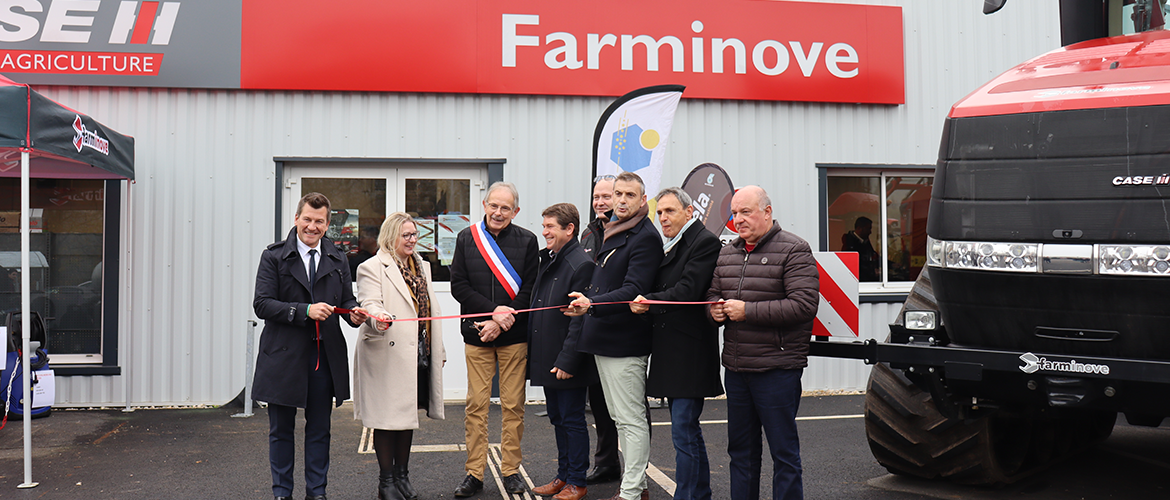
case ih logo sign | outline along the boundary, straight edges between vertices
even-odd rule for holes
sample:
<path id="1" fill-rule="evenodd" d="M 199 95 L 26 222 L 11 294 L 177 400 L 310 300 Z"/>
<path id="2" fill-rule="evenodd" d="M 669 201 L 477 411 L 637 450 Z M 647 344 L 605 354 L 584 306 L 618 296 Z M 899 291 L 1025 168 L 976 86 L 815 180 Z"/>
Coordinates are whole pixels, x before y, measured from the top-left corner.
<path id="1" fill-rule="evenodd" d="M 539 0 L 357 0 L 329 3 L 306 0 L 209 0 L 198 1 L 0 0 L 0 70 L 23 82 L 36 84 L 195 87 L 283 90 L 422 92 L 617 96 L 635 88 L 668 83 L 686 84 L 685 98 L 807 101 L 892 104 L 905 103 L 902 19 L 901 7 L 753 0 L 665 0 L 566 2 Z"/>
<path id="2" fill-rule="evenodd" d="M 109 156 L 109 141 L 101 137 L 95 132 L 87 130 L 80 116 L 76 116 L 72 126 L 75 132 L 75 136 L 72 142 L 79 153 L 86 147 L 94 149 L 105 155 Z"/>
<path id="3" fill-rule="evenodd" d="M 34 41 L 44 44 L 67 44 L 85 47 L 95 36 L 95 29 L 108 36 L 108 45 L 168 45 L 180 7 L 180 2 L 135 1 L 105 2 L 116 11 L 111 26 L 94 26 L 103 4 L 96 0 L 53 0 L 44 5 L 35 0 L 9 0 L 1 3 L 0 22 L 4 29 L 0 30 L 0 42 L 11 43 Z M 0 72 L 21 73 L 48 73 L 114 75 L 157 75 L 163 59 L 163 54 L 128 52 L 98 52 L 66 49 L 62 50 L 0 50 Z M 42 12 L 41 18 L 33 16 Z"/>

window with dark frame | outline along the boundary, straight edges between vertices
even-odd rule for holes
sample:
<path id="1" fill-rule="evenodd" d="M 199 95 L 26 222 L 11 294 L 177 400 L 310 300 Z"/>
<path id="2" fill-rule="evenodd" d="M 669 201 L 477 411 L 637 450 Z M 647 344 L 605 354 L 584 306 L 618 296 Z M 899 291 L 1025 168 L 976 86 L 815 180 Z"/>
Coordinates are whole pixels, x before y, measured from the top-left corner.
<path id="1" fill-rule="evenodd" d="M 106 197 L 108 181 L 88 179 L 32 179 L 30 186 L 31 227 L 30 244 L 31 309 L 44 319 L 47 331 L 47 350 L 53 363 L 96 363 L 101 360 L 105 345 L 103 333 L 103 312 L 107 310 L 103 282 L 103 256 L 107 246 L 105 226 L 108 220 Z M 20 203 L 19 178 L 0 178 L 0 258 L 0 315 L 20 311 Z"/>
<path id="2" fill-rule="evenodd" d="M 914 282 L 925 266 L 926 246 L 926 224 L 934 173 L 933 167 L 921 168 L 899 166 L 895 169 L 888 169 L 883 166 L 852 165 L 847 167 L 823 168 L 822 215 L 824 213 L 822 245 L 826 251 L 858 251 L 861 282 L 883 285 Z"/>

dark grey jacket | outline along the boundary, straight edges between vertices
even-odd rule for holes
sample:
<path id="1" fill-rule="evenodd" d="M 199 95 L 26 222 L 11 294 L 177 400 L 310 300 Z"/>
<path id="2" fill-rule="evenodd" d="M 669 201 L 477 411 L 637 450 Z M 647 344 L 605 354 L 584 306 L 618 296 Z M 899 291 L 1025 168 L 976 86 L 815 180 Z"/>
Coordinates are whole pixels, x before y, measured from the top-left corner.
<path id="1" fill-rule="evenodd" d="M 796 235 L 784 231 L 773 221 L 773 226 L 757 243 L 752 252 L 747 253 L 741 237 L 721 249 L 707 300 L 736 299 L 745 301 L 746 320 L 742 322 L 726 321 L 724 333 L 723 364 L 728 370 L 742 372 L 761 372 L 776 369 L 806 368 L 809 343 L 819 301 L 818 271 L 808 243 Z"/>
<path id="2" fill-rule="evenodd" d="M 313 369 L 316 331 L 313 321 L 307 318 L 307 310 L 311 302 L 324 302 L 336 307 L 351 309 L 359 306 L 353 295 L 348 262 L 330 239 L 322 238 L 319 246 L 322 255 L 317 267 L 317 277 L 311 298 L 305 266 L 297 250 L 295 227 L 285 240 L 268 246 L 262 253 L 257 273 L 253 307 L 256 314 L 265 324 L 260 340 L 254 379 L 253 399 L 269 403 L 304 408 L 306 403 L 309 371 Z M 349 322 L 348 315 L 334 315 L 320 323 L 321 347 L 327 357 L 334 386 L 335 402 L 337 406 L 350 397 L 348 349 L 340 328 L 339 317 Z"/>
<path id="3" fill-rule="evenodd" d="M 557 308 L 529 313 L 528 354 L 530 385 L 560 389 L 585 387 L 598 380 L 592 357 L 576 350 L 585 317 L 570 318 Z M 573 291 L 583 291 L 588 287 L 595 265 L 575 240 L 571 240 L 556 254 L 551 257 L 548 249 L 540 250 L 541 261 L 533 293 L 532 308 L 566 305 L 571 301 L 567 294 Z M 554 366 L 573 375 L 571 379 L 559 380 L 550 371 Z"/>

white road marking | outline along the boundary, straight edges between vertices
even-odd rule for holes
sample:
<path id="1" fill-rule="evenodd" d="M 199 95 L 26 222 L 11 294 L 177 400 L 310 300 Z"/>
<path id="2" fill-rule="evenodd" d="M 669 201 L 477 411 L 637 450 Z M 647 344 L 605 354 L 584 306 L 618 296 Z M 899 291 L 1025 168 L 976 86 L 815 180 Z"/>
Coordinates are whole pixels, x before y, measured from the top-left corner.
<path id="1" fill-rule="evenodd" d="M 466 444 L 451 444 L 417 445 L 411 446 L 411 453 L 442 452 L 453 452 L 466 451 Z M 373 430 L 363 427 L 361 436 L 359 442 L 357 453 L 362 454 L 374 454 L 373 441 Z"/>
<path id="2" fill-rule="evenodd" d="M 518 472 L 524 480 L 529 489 L 522 494 L 511 494 L 505 491 L 502 481 L 503 476 L 502 471 L 502 458 L 499 444 L 489 444 L 488 457 L 488 468 L 494 477 L 494 480 L 501 495 L 504 500 L 541 500 L 540 498 L 533 495 L 530 490 L 534 487 L 522 464 L 519 467 Z"/>
<path id="3" fill-rule="evenodd" d="M 437 445 L 412 445 L 411 450 L 412 453 L 432 452 L 465 452 L 467 448 L 464 444 L 441 444 Z"/>
<path id="4" fill-rule="evenodd" d="M 651 463 L 648 463 L 646 473 L 649 478 L 665 490 L 667 494 L 673 498 L 676 487 L 676 483 L 672 479 Z"/>
<path id="5" fill-rule="evenodd" d="M 840 415 L 814 416 L 798 417 L 794 420 L 801 421 L 811 421 L 826 420 L 847 419 L 864 418 L 864 414 L 855 414 L 853 415 Z M 712 425 L 727 424 L 728 420 L 709 420 L 707 421 L 700 421 L 700 424 L 705 425 Z M 666 421 L 668 422 L 652 422 L 651 426 L 670 426 L 672 422 Z"/>
<path id="6" fill-rule="evenodd" d="M 372 437 L 373 433 L 372 430 L 363 426 L 358 448 L 357 453 L 362 454 L 370 454 L 375 453 L 372 442 Z"/>

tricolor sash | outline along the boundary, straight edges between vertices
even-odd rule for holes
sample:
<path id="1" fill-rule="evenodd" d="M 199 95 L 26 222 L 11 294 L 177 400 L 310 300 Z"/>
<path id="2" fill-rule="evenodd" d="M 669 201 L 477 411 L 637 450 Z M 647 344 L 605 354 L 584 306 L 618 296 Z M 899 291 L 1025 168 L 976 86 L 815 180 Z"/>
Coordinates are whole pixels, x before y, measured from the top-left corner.
<path id="1" fill-rule="evenodd" d="M 471 226 L 471 234 L 480 253 L 496 277 L 503 286 L 511 298 L 514 300 L 520 289 L 522 281 L 519 275 L 498 246 L 493 236 L 486 229 L 485 221 L 481 221 Z"/>

